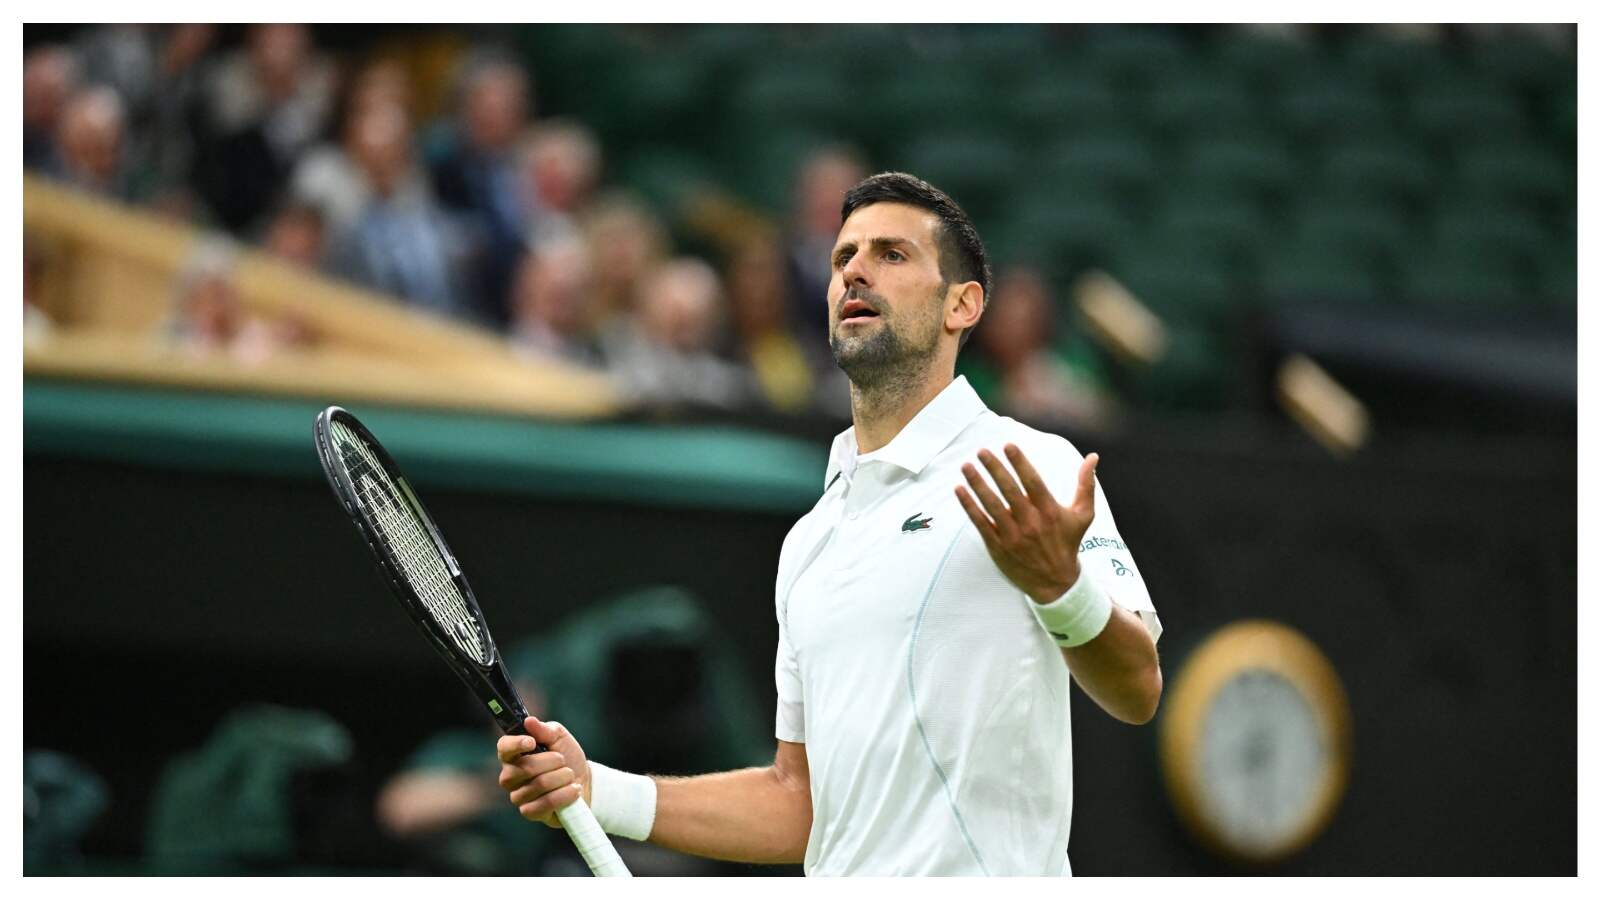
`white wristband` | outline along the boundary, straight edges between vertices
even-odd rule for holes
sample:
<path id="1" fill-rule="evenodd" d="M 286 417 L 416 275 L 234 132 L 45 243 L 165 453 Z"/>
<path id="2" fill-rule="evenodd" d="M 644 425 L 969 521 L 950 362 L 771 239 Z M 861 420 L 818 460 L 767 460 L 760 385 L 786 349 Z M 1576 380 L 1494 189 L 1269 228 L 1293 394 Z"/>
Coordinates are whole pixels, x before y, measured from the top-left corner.
<path id="1" fill-rule="evenodd" d="M 1090 575 L 1087 568 L 1080 565 L 1080 574 L 1071 588 L 1059 598 L 1048 604 L 1041 605 L 1030 601 L 1035 616 L 1058 645 L 1064 647 L 1075 647 L 1086 643 L 1098 636 L 1108 623 L 1112 613 L 1111 600 Z"/>
<path id="2" fill-rule="evenodd" d="M 657 788 L 654 781 L 650 777 L 616 770 L 593 761 L 589 761 L 591 784 L 590 808 L 604 831 L 610 834 L 640 841 L 646 840 L 652 829 L 656 811 Z"/>

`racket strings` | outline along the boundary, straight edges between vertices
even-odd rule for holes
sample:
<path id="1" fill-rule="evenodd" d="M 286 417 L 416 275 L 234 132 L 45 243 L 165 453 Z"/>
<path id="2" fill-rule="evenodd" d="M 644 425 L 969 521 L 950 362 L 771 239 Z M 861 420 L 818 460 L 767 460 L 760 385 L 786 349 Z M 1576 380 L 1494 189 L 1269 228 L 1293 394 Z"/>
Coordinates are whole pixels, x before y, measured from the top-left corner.
<path id="1" fill-rule="evenodd" d="M 452 579 L 442 556 L 417 511 L 412 510 L 389 474 L 359 435 L 338 421 L 333 421 L 331 430 L 342 460 L 367 515 L 403 569 L 403 575 L 421 599 L 435 622 L 465 654 L 484 665 L 490 662 L 486 639 L 481 636 L 477 621 L 468 608 L 468 602 Z"/>

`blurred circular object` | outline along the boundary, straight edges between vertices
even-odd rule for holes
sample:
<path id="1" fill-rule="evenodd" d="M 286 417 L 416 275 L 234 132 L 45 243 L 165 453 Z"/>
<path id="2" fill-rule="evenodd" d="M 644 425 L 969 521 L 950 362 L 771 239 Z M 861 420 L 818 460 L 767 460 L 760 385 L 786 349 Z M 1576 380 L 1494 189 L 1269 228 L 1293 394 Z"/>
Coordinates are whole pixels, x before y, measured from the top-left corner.
<path id="1" fill-rule="evenodd" d="M 1169 793 L 1180 819 L 1203 844 L 1225 858 L 1250 866 L 1278 863 L 1308 846 L 1328 826 L 1348 786 L 1352 726 L 1345 691 L 1331 663 L 1307 637 L 1285 624 L 1264 620 L 1246 620 L 1223 627 L 1204 641 L 1183 666 L 1168 697 L 1160 731 L 1161 761 Z"/>

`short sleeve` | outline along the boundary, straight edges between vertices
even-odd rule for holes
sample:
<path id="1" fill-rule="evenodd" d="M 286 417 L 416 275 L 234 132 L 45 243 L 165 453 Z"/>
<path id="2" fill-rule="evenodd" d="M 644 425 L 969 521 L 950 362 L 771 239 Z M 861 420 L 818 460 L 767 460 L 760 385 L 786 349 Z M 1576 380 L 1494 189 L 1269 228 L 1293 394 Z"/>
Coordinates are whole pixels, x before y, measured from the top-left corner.
<path id="1" fill-rule="evenodd" d="M 798 657 L 791 642 L 787 622 L 787 595 L 790 587 L 787 562 L 793 530 L 781 550 L 775 589 L 775 607 L 778 630 L 778 639 L 774 670 L 775 683 L 777 695 L 775 735 L 779 740 L 802 744 L 805 739 L 803 690 Z"/>
<path id="2" fill-rule="evenodd" d="M 805 741 L 803 696 L 798 661 L 788 637 L 784 616 L 780 607 L 778 618 L 779 639 L 774 669 L 777 694 L 777 703 L 775 735 L 779 740 L 801 744 Z"/>

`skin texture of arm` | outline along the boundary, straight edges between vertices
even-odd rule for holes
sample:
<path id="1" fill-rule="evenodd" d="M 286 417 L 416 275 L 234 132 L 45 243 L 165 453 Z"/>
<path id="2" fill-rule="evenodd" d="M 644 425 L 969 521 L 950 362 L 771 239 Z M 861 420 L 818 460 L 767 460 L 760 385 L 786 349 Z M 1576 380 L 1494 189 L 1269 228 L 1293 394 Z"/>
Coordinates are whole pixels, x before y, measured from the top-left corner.
<path id="1" fill-rule="evenodd" d="M 649 841 L 672 850 L 720 860 L 753 863 L 803 863 L 812 820 L 808 765 L 803 744 L 779 741 L 773 765 L 690 777 L 652 776 L 657 786 L 657 807 Z M 529 717 L 524 723 L 529 735 L 500 737 L 496 750 L 502 763 L 499 783 L 524 818 L 559 828 L 555 811 L 574 802 L 581 790 L 586 801 L 592 802 L 588 763 L 581 746 L 563 726 Z M 532 754 L 536 741 L 544 743 L 548 751 Z"/>
<path id="2" fill-rule="evenodd" d="M 1094 472 L 1099 454 L 1088 454 L 1080 468 L 1076 492 L 1069 506 L 1058 503 L 1035 468 L 1014 443 L 1004 448 L 1017 477 L 989 450 L 979 451 L 978 460 L 995 484 L 992 488 L 972 462 L 962 466 L 967 485 L 955 487 L 957 498 L 982 537 L 992 559 L 1011 582 L 1027 594 L 1033 602 L 1046 605 L 1068 591 L 1079 577 L 1078 548 L 1094 516 Z M 1143 724 L 1153 718 L 1163 687 L 1155 644 L 1137 615 L 1115 605 L 1105 629 L 1090 642 L 1061 652 L 1073 676 L 1087 694 L 1111 716 L 1129 724 Z"/>

